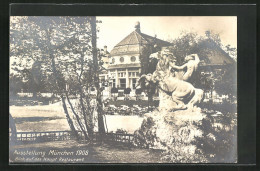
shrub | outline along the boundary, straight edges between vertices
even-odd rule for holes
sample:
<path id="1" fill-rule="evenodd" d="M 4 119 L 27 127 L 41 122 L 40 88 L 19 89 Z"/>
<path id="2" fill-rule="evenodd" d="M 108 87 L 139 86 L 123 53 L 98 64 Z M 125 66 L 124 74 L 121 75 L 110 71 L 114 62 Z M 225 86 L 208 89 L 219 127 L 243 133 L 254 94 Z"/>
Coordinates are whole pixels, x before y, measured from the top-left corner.
<path id="1" fill-rule="evenodd" d="M 194 138 L 196 139 L 193 143 L 197 147 L 199 151 L 202 151 L 205 156 L 209 161 L 210 162 L 219 162 L 224 163 L 231 162 L 235 162 L 237 159 L 236 155 L 237 155 L 236 149 L 237 145 L 236 146 L 237 140 L 236 142 L 237 134 L 237 128 L 236 123 L 231 127 L 229 127 L 229 131 L 225 129 L 227 125 L 231 125 L 232 120 L 233 122 L 234 113 L 233 115 L 229 114 L 230 115 L 224 115 L 221 122 L 224 126 L 223 128 L 215 128 L 213 127 L 214 123 L 214 120 L 209 118 L 205 119 L 202 120 L 202 125 L 198 125 L 203 131 L 203 135 L 202 137 L 198 137 Z M 227 122 L 222 121 L 224 120 Z"/>

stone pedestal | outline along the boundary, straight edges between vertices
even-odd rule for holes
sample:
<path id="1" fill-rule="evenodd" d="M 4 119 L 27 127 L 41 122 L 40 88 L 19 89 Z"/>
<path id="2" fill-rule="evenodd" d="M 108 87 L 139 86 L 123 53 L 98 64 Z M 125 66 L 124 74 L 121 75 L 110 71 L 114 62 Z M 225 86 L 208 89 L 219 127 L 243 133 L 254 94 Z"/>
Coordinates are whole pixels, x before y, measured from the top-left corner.
<path id="1" fill-rule="evenodd" d="M 147 113 L 140 129 L 135 132 L 135 145 L 150 148 L 163 150 L 164 156 L 161 160 L 172 162 L 177 162 L 186 163 L 191 161 L 196 163 L 196 157 L 198 162 L 205 162 L 203 155 L 200 156 L 196 153 L 197 147 L 191 142 L 196 141 L 194 137 L 202 137 L 203 131 L 199 129 L 198 125 L 202 124 L 202 119 L 207 116 L 201 112 L 200 108 L 195 108 L 192 110 L 190 109 L 171 112 L 164 110 L 160 110 Z"/>

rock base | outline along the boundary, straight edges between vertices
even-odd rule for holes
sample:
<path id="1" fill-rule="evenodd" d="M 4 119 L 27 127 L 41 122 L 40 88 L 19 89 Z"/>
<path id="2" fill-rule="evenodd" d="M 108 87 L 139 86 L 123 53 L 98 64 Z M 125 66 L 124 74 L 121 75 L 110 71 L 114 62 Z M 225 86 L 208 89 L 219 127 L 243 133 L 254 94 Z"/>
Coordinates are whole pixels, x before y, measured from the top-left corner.
<path id="1" fill-rule="evenodd" d="M 165 154 L 163 160 L 167 160 L 173 162 L 196 162 L 196 158 L 198 158 L 198 162 L 203 162 L 204 159 L 203 156 L 204 155 L 198 156 L 197 148 L 192 142 L 196 141 L 195 137 L 201 137 L 204 132 L 197 127 L 202 124 L 202 120 L 207 116 L 201 112 L 200 108 L 195 108 L 192 110 L 181 110 L 172 112 L 160 110 L 147 113 L 140 129 L 135 132 L 135 145 L 150 148 L 163 150 Z"/>

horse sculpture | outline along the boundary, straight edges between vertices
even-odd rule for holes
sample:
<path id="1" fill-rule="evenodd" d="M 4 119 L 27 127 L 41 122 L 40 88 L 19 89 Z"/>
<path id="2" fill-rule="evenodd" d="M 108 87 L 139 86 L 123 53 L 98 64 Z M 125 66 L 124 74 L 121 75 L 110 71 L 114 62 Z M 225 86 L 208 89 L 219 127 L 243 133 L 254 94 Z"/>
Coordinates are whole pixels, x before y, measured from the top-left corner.
<path id="1" fill-rule="evenodd" d="M 175 66 L 175 61 L 170 58 L 166 58 L 166 55 L 159 60 L 156 70 L 153 74 L 142 75 L 138 81 L 138 86 L 142 88 L 142 85 L 156 84 L 159 91 L 159 96 L 160 100 L 159 109 L 160 110 L 164 109 L 172 111 L 178 110 L 193 109 L 194 105 L 199 104 L 203 99 L 203 90 L 196 88 L 190 83 L 179 78 L 175 76 L 174 72 L 170 71 L 173 69 L 184 68 L 183 66 Z M 198 65 L 197 57 L 194 65 Z M 162 62 L 165 67 L 162 66 Z M 193 75 L 190 72 L 189 75 Z M 187 80 L 187 78 L 184 79 Z M 198 66 L 193 66 L 196 67 Z M 179 71 L 174 71 L 177 72 Z"/>

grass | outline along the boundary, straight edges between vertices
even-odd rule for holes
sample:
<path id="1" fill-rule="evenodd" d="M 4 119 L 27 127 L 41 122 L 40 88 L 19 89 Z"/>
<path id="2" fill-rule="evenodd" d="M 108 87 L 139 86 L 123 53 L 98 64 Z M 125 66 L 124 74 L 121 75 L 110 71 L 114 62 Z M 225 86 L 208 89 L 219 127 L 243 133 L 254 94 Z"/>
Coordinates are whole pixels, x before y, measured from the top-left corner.
<path id="1" fill-rule="evenodd" d="M 63 109 L 60 103 L 56 103 L 56 104 L 47 105 L 27 106 L 10 106 L 10 112 L 14 119 L 16 124 L 16 127 L 18 132 L 29 131 L 27 132 L 33 131 L 37 132 L 48 131 L 61 131 L 70 130 L 69 126 L 66 119 Z"/>
<path id="2" fill-rule="evenodd" d="M 117 144 L 109 144 L 105 143 L 93 144 L 85 144 L 79 143 L 71 140 L 67 141 L 48 142 L 42 143 L 10 146 L 10 161 L 15 163 L 15 158 L 14 151 L 18 149 L 21 150 L 32 150 L 38 151 L 61 150 L 71 151 L 84 150 L 89 150 L 89 156 L 83 156 L 84 160 L 83 163 L 156 163 L 161 162 L 161 152 L 156 150 L 147 149 L 143 149 Z M 59 103 L 48 105 L 26 106 L 10 106 L 10 111 L 16 123 L 17 130 L 18 132 L 23 131 L 33 132 L 34 131 L 38 132 L 45 131 L 61 131 L 70 130 L 62 107 L 60 101 Z M 128 104 L 129 106 L 136 105 L 143 106 L 147 106 L 147 101 L 110 101 L 109 103 L 117 106 L 124 105 Z M 26 156 L 31 158 L 35 156 L 33 156 Z M 49 158 L 53 158 L 53 156 L 49 156 Z M 135 124 L 138 122 L 132 122 Z M 47 162 L 46 160 L 41 162 Z M 70 163 L 69 161 L 64 163 Z"/>
<path id="3" fill-rule="evenodd" d="M 26 106 L 10 106 L 10 111 L 15 121 L 16 127 L 18 132 L 33 132 L 56 131 L 65 131 L 70 130 L 70 128 L 67 121 L 60 101 L 59 103 L 48 105 Z M 108 127 L 108 131 L 115 131 L 121 128 L 125 129 L 132 133 L 140 126 L 140 118 L 136 116 L 118 116 L 106 116 L 107 125 Z"/>
<path id="4" fill-rule="evenodd" d="M 108 105 L 115 105 L 116 107 L 120 107 L 122 105 L 126 105 L 130 107 L 133 107 L 133 105 L 139 105 L 141 107 L 147 107 L 148 105 L 148 101 L 142 100 L 136 100 L 138 101 L 132 100 L 115 100 L 117 101 L 110 100 L 108 103 Z M 154 100 L 152 103 L 152 106 L 158 106 L 159 102 L 158 100 Z"/>
<path id="5" fill-rule="evenodd" d="M 57 156 L 47 155 L 50 150 L 64 151 L 76 153 L 77 150 L 84 150 L 88 151 L 88 155 L 84 156 L 79 155 L 79 156 L 74 155 L 70 156 L 60 156 L 64 158 L 66 157 L 73 158 L 84 158 L 83 162 L 79 163 L 156 163 L 161 162 L 160 159 L 161 155 L 161 151 L 157 150 L 147 149 L 142 149 L 134 147 L 127 146 L 123 144 L 109 144 L 105 143 L 85 144 L 78 143 L 77 141 L 71 140 L 66 141 L 60 141 L 43 143 L 33 144 L 22 145 L 10 146 L 10 154 L 9 158 L 10 162 L 16 162 L 23 163 L 24 160 L 17 161 L 15 157 L 22 157 L 14 153 L 15 150 L 20 151 L 38 151 L 36 152 L 42 151 L 46 152 L 45 158 L 54 158 Z M 35 155 L 28 155 L 27 158 L 41 158 L 41 162 L 47 162 L 43 161 L 43 157 Z M 68 163 L 74 163 L 72 162 L 65 162 Z M 32 161 L 33 163 L 38 161 Z M 56 160 L 52 162 L 57 162 Z"/>

